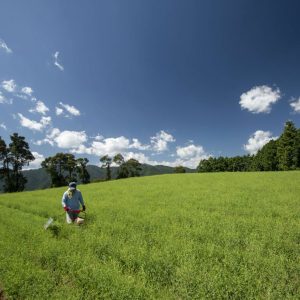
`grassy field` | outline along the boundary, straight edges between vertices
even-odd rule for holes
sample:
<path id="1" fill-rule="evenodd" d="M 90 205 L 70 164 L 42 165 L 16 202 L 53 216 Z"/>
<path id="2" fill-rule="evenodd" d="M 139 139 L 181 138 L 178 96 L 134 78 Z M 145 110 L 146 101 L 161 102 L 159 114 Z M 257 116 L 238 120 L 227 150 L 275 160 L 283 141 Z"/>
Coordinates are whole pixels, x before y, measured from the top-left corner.
<path id="1" fill-rule="evenodd" d="M 80 186 L 87 205 L 87 222 L 85 226 L 66 225 L 60 202 L 64 188 L 0 195 L 0 283 L 7 298 L 16 299 L 300 299 L 300 172 L 279 172 L 274 173 L 257 173 L 179 174 L 137 178 Z M 56 230 L 44 230 L 43 225 L 49 216 L 57 216 Z"/>

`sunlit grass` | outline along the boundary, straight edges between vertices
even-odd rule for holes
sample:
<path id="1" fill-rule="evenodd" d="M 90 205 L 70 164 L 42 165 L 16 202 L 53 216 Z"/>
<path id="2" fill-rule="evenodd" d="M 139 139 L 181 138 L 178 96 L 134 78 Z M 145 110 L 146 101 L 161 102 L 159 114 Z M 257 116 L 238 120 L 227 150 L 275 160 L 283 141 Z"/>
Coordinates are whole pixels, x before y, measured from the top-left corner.
<path id="1" fill-rule="evenodd" d="M 236 173 L 167 175 L 137 178 L 79 186 L 87 205 L 87 223 L 81 227 L 67 225 L 60 203 L 64 188 L 0 195 L 0 283 L 4 288 L 6 296 L 16 299 L 195 299 L 298 299 L 300 291 L 300 200 L 300 172 L 278 172 L 274 173 Z M 50 216 L 56 218 L 56 230 L 44 230 L 43 225 Z"/>

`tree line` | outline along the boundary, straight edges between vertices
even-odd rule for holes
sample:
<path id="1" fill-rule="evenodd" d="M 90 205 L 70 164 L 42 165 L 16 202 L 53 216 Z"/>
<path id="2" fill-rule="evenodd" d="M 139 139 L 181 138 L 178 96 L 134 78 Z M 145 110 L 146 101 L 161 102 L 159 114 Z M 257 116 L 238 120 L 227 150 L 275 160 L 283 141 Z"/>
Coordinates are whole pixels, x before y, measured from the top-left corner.
<path id="1" fill-rule="evenodd" d="M 300 169 L 300 129 L 296 128 L 293 122 L 289 121 L 285 123 L 283 132 L 277 140 L 271 140 L 258 151 L 256 155 L 249 155 L 230 157 L 219 157 L 217 158 L 211 157 L 200 162 L 197 168 L 197 172 L 233 172 L 240 171 L 238 172 L 251 171 L 283 171 Z"/>

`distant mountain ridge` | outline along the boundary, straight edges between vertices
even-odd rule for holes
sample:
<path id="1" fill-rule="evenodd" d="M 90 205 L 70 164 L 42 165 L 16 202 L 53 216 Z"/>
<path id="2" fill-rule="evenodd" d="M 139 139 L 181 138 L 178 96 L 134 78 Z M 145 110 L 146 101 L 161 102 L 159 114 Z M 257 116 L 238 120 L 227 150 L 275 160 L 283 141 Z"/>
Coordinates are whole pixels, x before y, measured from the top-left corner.
<path id="1" fill-rule="evenodd" d="M 23 171 L 23 172 L 28 181 L 25 188 L 26 191 L 41 189 L 45 189 L 51 187 L 51 180 L 50 175 L 42 168 L 37 169 L 27 170 Z M 141 176 L 147 176 L 165 174 L 170 174 L 174 173 L 174 169 L 175 168 L 161 165 L 156 165 L 154 166 L 146 164 L 142 164 L 142 169 L 140 173 Z M 98 180 L 105 180 L 106 174 L 106 170 L 97 166 L 93 165 L 88 165 L 87 168 L 91 178 L 91 181 Z M 117 173 L 118 169 L 117 167 L 112 167 L 111 170 L 113 180 L 117 177 Z M 185 168 L 187 173 L 193 173 L 197 171 L 189 168 Z M 0 193 L 2 190 L 2 183 L 0 179 Z"/>

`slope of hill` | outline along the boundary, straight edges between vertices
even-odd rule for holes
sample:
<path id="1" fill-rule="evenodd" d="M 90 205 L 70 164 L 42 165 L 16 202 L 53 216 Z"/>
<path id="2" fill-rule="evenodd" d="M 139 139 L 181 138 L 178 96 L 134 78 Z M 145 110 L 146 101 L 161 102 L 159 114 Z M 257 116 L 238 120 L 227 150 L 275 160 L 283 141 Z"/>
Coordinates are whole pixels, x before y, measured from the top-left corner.
<path id="1" fill-rule="evenodd" d="M 142 177 L 80 186 L 86 202 L 87 209 L 86 224 L 81 227 L 65 224 L 65 215 L 59 202 L 64 188 L 0 195 L 1 216 L 0 221 L 0 285 L 8 299 L 296 299 L 300 293 L 299 274 L 299 235 L 300 229 L 299 216 L 300 172 L 185 174 Z M 55 225 L 45 232 L 43 225 L 50 216 L 56 219 Z"/>
<path id="2" fill-rule="evenodd" d="M 51 179 L 49 175 L 44 169 L 40 168 L 40 169 L 25 170 L 24 173 L 28 181 L 25 188 L 26 191 L 34 190 L 39 189 L 43 189 L 51 187 Z M 174 173 L 174 168 L 160 165 L 152 166 L 153 165 L 142 164 L 141 176 L 147 176 L 163 174 L 170 174 Z M 91 177 L 91 181 L 99 179 L 104 181 L 106 174 L 106 170 L 94 165 L 87 165 L 87 169 Z M 114 167 L 111 168 L 112 178 L 117 178 L 117 172 L 118 168 Z M 187 173 L 192 173 L 196 171 L 193 169 L 185 168 Z M 0 192 L 2 189 L 2 184 L 0 179 Z"/>

